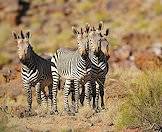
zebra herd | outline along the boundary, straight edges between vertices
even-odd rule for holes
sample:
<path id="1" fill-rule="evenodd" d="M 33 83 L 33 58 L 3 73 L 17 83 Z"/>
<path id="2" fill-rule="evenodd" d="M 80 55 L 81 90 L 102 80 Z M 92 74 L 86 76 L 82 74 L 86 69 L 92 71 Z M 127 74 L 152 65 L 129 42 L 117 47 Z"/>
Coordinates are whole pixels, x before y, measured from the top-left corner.
<path id="1" fill-rule="evenodd" d="M 109 44 L 106 38 L 109 33 L 109 29 L 103 30 L 103 22 L 100 22 L 97 28 L 92 27 L 88 24 L 83 28 L 81 28 L 79 32 L 78 29 L 72 26 L 72 29 L 76 39 L 78 48 L 77 49 L 63 48 L 58 49 L 54 55 L 49 59 L 45 59 L 37 55 L 33 50 L 30 41 L 30 32 L 24 33 L 21 31 L 20 35 L 13 31 L 14 40 L 16 40 L 18 49 L 18 55 L 22 66 L 21 71 L 22 78 L 23 84 L 27 98 L 28 107 L 27 112 L 30 116 L 32 109 L 32 91 L 31 87 L 36 87 L 36 96 L 38 105 L 41 106 L 43 103 L 48 105 L 50 108 L 50 114 L 58 114 L 57 103 L 57 94 L 59 87 L 60 79 L 64 78 L 65 82 L 64 89 L 64 111 L 69 114 L 72 110 L 75 113 L 77 113 L 79 109 L 79 101 L 83 105 L 85 97 L 85 105 L 89 108 L 93 107 L 98 113 L 99 109 L 99 95 L 101 99 L 101 108 L 105 109 L 104 108 L 104 88 L 105 78 L 109 68 L 108 63 L 109 56 L 108 52 Z M 69 104 L 68 97 L 71 92 L 71 97 L 72 109 L 70 109 Z M 46 85 L 48 88 L 48 94 L 46 94 L 45 89 Z M 80 95 L 80 88 L 82 86 L 82 90 Z"/>

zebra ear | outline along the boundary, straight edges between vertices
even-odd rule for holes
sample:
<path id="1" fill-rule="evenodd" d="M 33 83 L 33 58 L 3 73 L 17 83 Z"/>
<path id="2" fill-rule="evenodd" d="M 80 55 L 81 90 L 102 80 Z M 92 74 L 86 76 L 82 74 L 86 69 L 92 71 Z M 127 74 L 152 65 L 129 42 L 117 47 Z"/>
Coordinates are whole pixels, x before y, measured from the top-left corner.
<path id="1" fill-rule="evenodd" d="M 76 26 L 75 28 L 73 25 L 72 30 L 75 35 L 79 34 L 78 29 L 77 31 Z"/>
<path id="2" fill-rule="evenodd" d="M 96 31 L 95 27 L 93 25 L 92 31 Z"/>
<path id="3" fill-rule="evenodd" d="M 13 36 L 15 40 L 19 38 L 18 37 L 16 33 L 16 32 L 13 31 L 12 33 L 12 37 Z"/>
<path id="4" fill-rule="evenodd" d="M 86 24 L 86 32 L 88 33 L 90 29 L 90 26 L 87 22 Z"/>
<path id="5" fill-rule="evenodd" d="M 21 36 L 23 40 L 25 37 L 22 30 L 21 31 Z"/>
<path id="6" fill-rule="evenodd" d="M 109 29 L 106 29 L 106 33 L 103 35 L 108 36 L 109 33 Z"/>
<path id="7" fill-rule="evenodd" d="M 81 27 L 81 33 L 83 36 L 83 29 Z"/>
<path id="8" fill-rule="evenodd" d="M 28 31 L 26 34 L 26 38 L 29 39 L 31 36 L 30 32 Z"/>
<path id="9" fill-rule="evenodd" d="M 103 26 L 103 22 L 101 20 L 99 23 L 98 30 L 101 30 Z"/>

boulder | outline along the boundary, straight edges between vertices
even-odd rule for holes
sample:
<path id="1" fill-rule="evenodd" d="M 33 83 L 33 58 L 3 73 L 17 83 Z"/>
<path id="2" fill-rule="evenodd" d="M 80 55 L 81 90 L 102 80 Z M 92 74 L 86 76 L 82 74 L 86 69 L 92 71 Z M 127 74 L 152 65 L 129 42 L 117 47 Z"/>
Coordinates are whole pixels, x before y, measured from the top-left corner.
<path id="1" fill-rule="evenodd" d="M 162 59 L 161 59 L 153 53 L 147 50 L 145 50 L 145 51 L 137 53 L 135 56 L 135 63 L 138 68 L 142 70 L 154 69 L 159 68 L 162 66 Z"/>

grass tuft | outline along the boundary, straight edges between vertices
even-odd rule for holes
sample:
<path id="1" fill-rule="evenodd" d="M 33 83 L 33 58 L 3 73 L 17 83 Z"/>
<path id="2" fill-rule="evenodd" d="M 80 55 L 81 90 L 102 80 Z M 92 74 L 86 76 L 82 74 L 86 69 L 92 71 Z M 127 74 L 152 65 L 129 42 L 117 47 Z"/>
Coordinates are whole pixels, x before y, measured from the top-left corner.
<path id="1" fill-rule="evenodd" d="M 126 127 L 139 127 L 145 130 L 153 130 L 151 131 L 159 130 L 162 126 L 162 78 L 162 70 L 156 70 L 158 71 L 153 71 L 141 72 L 136 78 L 131 81 L 131 83 L 126 84 L 126 86 L 128 90 L 128 94 L 127 98 L 125 102 L 120 109 L 119 115 L 117 121 L 117 125 L 119 129 Z"/>

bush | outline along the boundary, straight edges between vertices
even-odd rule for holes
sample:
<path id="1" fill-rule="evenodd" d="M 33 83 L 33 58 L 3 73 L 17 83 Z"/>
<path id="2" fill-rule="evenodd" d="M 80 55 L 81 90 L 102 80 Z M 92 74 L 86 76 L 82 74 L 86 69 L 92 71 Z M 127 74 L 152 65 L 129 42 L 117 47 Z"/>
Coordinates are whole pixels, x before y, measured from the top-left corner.
<path id="1" fill-rule="evenodd" d="M 11 28 L 8 24 L 2 23 L 0 25 L 0 37 L 1 35 L 0 40 L 0 48 L 4 47 L 5 44 L 10 36 Z"/>
<path id="2" fill-rule="evenodd" d="M 0 132 L 3 132 L 1 131 L 6 132 L 8 129 L 6 125 L 8 123 L 8 119 L 4 112 L 1 110 L 0 111 Z"/>
<path id="3" fill-rule="evenodd" d="M 10 59 L 9 55 L 3 52 L 1 53 L 0 54 L 0 65 L 3 65 L 9 63 L 11 59 Z"/>
<path id="4" fill-rule="evenodd" d="M 126 100 L 122 106 L 120 110 L 119 115 L 117 119 L 117 125 L 119 129 L 126 127 L 138 127 L 148 131 L 156 131 L 154 130 L 160 131 L 162 128 L 162 70 L 158 70 L 156 71 L 152 71 L 142 72 L 134 79 L 133 79 L 131 83 L 127 84 L 126 85 L 126 86 L 128 90 L 128 96 Z"/>
<path id="5" fill-rule="evenodd" d="M 159 0 L 157 0 L 154 4 L 153 8 L 156 14 L 157 15 L 161 15 L 162 13 L 162 2 Z"/>

